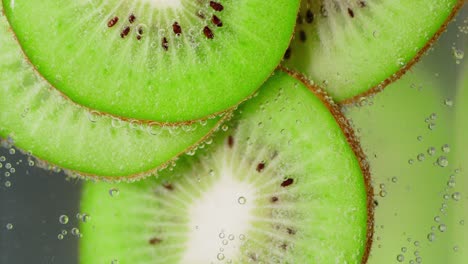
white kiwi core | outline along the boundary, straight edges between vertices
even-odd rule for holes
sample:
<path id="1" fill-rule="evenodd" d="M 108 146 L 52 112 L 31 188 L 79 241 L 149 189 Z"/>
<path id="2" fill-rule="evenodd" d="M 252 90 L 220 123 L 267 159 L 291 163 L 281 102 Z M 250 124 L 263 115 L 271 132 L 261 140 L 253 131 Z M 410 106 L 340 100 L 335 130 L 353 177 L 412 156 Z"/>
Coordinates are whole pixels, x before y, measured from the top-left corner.
<path id="1" fill-rule="evenodd" d="M 229 168 L 223 168 L 222 175 L 199 199 L 194 201 L 194 203 L 189 210 L 190 220 L 189 227 L 191 231 L 188 237 L 187 247 L 183 257 L 181 263 L 210 263 L 219 261 L 223 259 L 230 259 L 236 256 L 239 252 L 242 238 L 247 231 L 250 225 L 250 221 L 253 217 L 250 212 L 255 208 L 253 202 L 248 202 L 255 200 L 255 196 L 254 186 L 244 182 L 240 182 L 237 177 L 233 176 L 234 171 Z"/>

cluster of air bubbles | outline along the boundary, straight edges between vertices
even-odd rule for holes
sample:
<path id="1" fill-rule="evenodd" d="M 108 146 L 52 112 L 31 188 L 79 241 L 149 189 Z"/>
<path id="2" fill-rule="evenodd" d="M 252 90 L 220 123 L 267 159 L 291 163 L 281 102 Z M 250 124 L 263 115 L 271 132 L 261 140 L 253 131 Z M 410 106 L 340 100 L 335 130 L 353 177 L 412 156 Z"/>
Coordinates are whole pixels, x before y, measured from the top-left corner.
<path id="1" fill-rule="evenodd" d="M 379 196 L 381 197 L 385 197 L 387 194 L 387 192 L 385 188 L 385 184 L 380 184 L 379 187 L 380 187 Z"/>
<path id="2" fill-rule="evenodd" d="M 89 215 L 85 213 L 77 213 L 76 215 L 76 219 L 81 222 L 85 223 L 90 221 L 90 219 L 91 219 Z M 70 218 L 66 215 L 64 214 L 59 216 L 59 223 L 63 225 L 65 225 L 69 224 L 70 220 Z M 77 227 L 73 227 L 70 229 L 70 233 L 74 236 L 79 238 L 83 237 L 80 231 Z M 67 229 L 62 229 L 60 233 L 57 235 L 57 239 L 61 240 L 65 239 L 64 238 L 68 233 Z"/>
<path id="3" fill-rule="evenodd" d="M 16 167 L 15 169 L 14 165 L 18 165 L 23 162 L 22 161 L 21 159 L 14 163 L 8 161 L 6 156 L 0 156 L 0 170 L 0 176 L 4 176 L 6 181 L 2 184 L 7 188 L 12 187 L 12 183 L 9 179 L 10 176 L 14 175 L 15 171 L 16 173 Z M 8 149 L 8 153 L 11 155 L 15 155 L 16 151 L 16 150 L 12 147 Z"/>

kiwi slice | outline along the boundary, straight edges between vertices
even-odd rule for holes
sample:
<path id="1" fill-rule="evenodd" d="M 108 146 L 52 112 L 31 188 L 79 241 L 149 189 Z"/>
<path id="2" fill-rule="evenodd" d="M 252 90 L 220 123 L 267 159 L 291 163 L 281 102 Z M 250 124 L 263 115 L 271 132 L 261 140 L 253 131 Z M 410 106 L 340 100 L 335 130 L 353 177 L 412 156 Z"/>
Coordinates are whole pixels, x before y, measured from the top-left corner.
<path id="1" fill-rule="evenodd" d="M 233 107 L 253 93 L 268 77 L 280 62 L 292 36 L 300 0 L 277 0 L 274 4 L 264 0 L 235 1 L 231 0 L 169 0 L 99 1 L 77 0 L 58 1 L 52 0 L 37 2 L 25 0 L 3 1 L 6 15 L 19 42 L 28 58 L 45 79 L 75 102 L 93 109 L 123 117 L 164 122 L 179 122 L 205 118 Z"/>
<path id="2" fill-rule="evenodd" d="M 311 86 L 302 79 L 296 79 L 284 72 L 276 72 L 261 89 L 257 96 L 243 105 L 228 130 L 217 135 L 209 147 L 179 161 L 172 171 L 164 170 L 159 178 L 151 178 L 132 184 L 85 183 L 81 201 L 81 211 L 89 215 L 91 220 L 81 224 L 80 263 L 190 263 L 358 263 L 366 261 L 370 247 L 372 232 L 372 191 L 369 181 L 369 171 L 361 150 L 346 120 L 324 93 Z"/>
<path id="3" fill-rule="evenodd" d="M 35 73 L 33 68 L 23 57 L 19 46 L 9 30 L 7 20 L 2 14 L 0 21 L 0 140 L 7 145 L 14 145 L 42 160 L 47 165 L 52 165 L 64 168 L 70 173 L 84 176 L 105 177 L 112 179 L 141 177 L 153 171 L 200 141 L 218 127 L 230 114 L 190 125 L 178 126 L 161 126 L 121 120 L 74 104 L 64 97 Z"/>
<path id="4" fill-rule="evenodd" d="M 464 0 L 439 0 L 435 1 L 417 0 L 405 1 L 383 0 L 374 1 L 362 0 L 345 1 L 339 0 L 303 0 L 301 6 L 297 21 L 295 36 L 285 56 L 285 65 L 303 73 L 317 84 L 321 86 L 337 101 L 341 103 L 351 103 L 363 96 L 377 92 L 406 72 L 423 54 L 445 29 L 447 24 L 463 4 Z"/>

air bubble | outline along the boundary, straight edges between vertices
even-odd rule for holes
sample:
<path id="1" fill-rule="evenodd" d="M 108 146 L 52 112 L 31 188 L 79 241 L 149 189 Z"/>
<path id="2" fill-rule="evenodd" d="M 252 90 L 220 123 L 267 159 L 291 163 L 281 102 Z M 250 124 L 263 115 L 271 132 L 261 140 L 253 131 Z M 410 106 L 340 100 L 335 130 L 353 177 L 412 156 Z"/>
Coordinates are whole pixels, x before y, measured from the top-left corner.
<path id="1" fill-rule="evenodd" d="M 441 148 L 443 152 L 448 153 L 450 152 L 450 146 L 448 144 L 444 144 Z"/>
<path id="2" fill-rule="evenodd" d="M 10 148 L 9 150 L 9 154 L 12 155 L 14 155 L 16 152 L 14 148 Z"/>
<path id="3" fill-rule="evenodd" d="M 221 261 L 222 259 L 223 261 L 225 257 L 223 253 L 218 253 L 217 255 L 217 259 Z"/>
<path id="4" fill-rule="evenodd" d="M 435 234 L 432 232 L 428 234 L 427 237 L 428 241 L 430 241 L 431 242 L 435 240 Z"/>
<path id="5" fill-rule="evenodd" d="M 420 155 L 419 153 L 417 157 L 418 161 L 424 161 L 425 159 L 425 155 L 422 153 L 420 153 Z"/>
<path id="6" fill-rule="evenodd" d="M 457 60 L 462 60 L 464 57 L 464 51 L 456 48 L 454 47 L 452 47 L 452 53 L 453 57 Z"/>
<path id="7" fill-rule="evenodd" d="M 82 215 L 81 220 L 81 221 L 85 223 L 90 221 L 91 219 L 91 217 L 89 215 L 85 213 L 85 214 Z"/>
<path id="8" fill-rule="evenodd" d="M 404 259 L 404 255 L 400 254 L 397 256 L 397 261 L 399 262 L 403 262 L 405 258 Z"/>
<path id="9" fill-rule="evenodd" d="M 111 121 L 111 126 L 115 128 L 119 128 L 123 126 L 124 122 L 123 124 L 123 121 L 117 118 L 113 117 Z"/>
<path id="10" fill-rule="evenodd" d="M 225 237 L 225 233 L 224 232 L 220 232 L 222 233 L 219 233 L 219 238 L 223 239 Z"/>
<path id="11" fill-rule="evenodd" d="M 119 260 L 115 259 L 114 258 L 111 262 L 111 264 L 119 264 Z"/>
<path id="12" fill-rule="evenodd" d="M 232 234 L 231 233 L 228 237 L 229 240 L 234 240 L 235 238 L 236 237 Z"/>
<path id="13" fill-rule="evenodd" d="M 115 197 L 119 195 L 120 192 L 118 188 L 113 188 L 109 189 L 109 194 L 111 197 Z"/>
<path id="14" fill-rule="evenodd" d="M 4 185 L 6 185 L 4 186 L 8 188 L 11 187 L 11 182 L 9 181 L 5 181 Z"/>
<path id="15" fill-rule="evenodd" d="M 392 177 L 392 179 L 391 179 L 393 183 L 397 183 L 398 179 L 397 177 Z"/>
<path id="16" fill-rule="evenodd" d="M 459 192 L 456 192 L 452 194 L 452 199 L 456 201 L 459 201 L 461 197 L 459 196 L 461 196 Z"/>
<path id="17" fill-rule="evenodd" d="M 444 100 L 444 104 L 449 107 L 452 107 L 453 105 L 453 100 L 452 100 L 448 98 Z"/>
<path id="18" fill-rule="evenodd" d="M 438 228 L 440 232 L 445 232 L 447 229 L 446 225 L 444 224 L 440 224 Z"/>
<path id="19" fill-rule="evenodd" d="M 225 238 L 222 242 L 223 245 L 227 245 L 228 244 L 228 240 L 226 239 Z"/>
<path id="20" fill-rule="evenodd" d="M 59 240 L 63 240 L 64 236 L 62 234 L 58 234 L 57 237 Z"/>
<path id="21" fill-rule="evenodd" d="M 441 167 L 447 167 L 449 163 L 447 157 L 443 156 L 440 156 L 437 161 L 437 164 Z"/>
<path id="22" fill-rule="evenodd" d="M 80 236 L 80 232 L 78 228 L 74 227 L 76 228 L 72 228 L 71 231 L 72 235 L 76 236 Z"/>
<path id="23" fill-rule="evenodd" d="M 436 150 L 434 147 L 429 147 L 427 151 L 428 154 L 431 155 L 431 156 L 435 154 Z"/>
<path id="24" fill-rule="evenodd" d="M 69 221 L 69 219 L 67 215 L 61 215 L 59 218 L 59 222 L 62 224 L 67 224 Z"/>
<path id="25" fill-rule="evenodd" d="M 227 131 L 229 127 L 227 126 L 229 125 L 224 125 L 221 127 L 223 131 Z"/>
<path id="26" fill-rule="evenodd" d="M 89 111 L 91 112 L 87 112 L 87 116 L 89 121 L 93 123 L 97 122 L 98 121 L 99 113 L 96 111 Z"/>
<path id="27" fill-rule="evenodd" d="M 244 196 L 240 196 L 238 199 L 238 203 L 242 205 L 246 203 L 246 198 Z"/>
<path id="28" fill-rule="evenodd" d="M 240 234 L 239 237 L 240 240 L 245 240 L 245 235 L 244 234 Z"/>
<path id="29" fill-rule="evenodd" d="M 12 230 L 14 226 L 13 225 L 12 223 L 7 223 L 6 226 L 7 231 L 8 230 Z"/>

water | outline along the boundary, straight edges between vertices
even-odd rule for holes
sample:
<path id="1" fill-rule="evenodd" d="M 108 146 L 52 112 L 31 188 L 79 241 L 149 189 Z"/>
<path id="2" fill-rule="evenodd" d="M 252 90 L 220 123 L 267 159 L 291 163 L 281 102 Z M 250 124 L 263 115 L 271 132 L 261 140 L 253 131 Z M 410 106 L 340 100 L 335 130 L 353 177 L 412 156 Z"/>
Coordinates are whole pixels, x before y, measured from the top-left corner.
<path id="1" fill-rule="evenodd" d="M 435 47 L 409 75 L 396 86 L 391 86 L 361 107 L 347 109 L 346 115 L 352 119 L 372 168 L 377 205 L 376 209 L 374 241 L 369 264 L 392 263 L 444 263 L 461 264 L 468 254 L 465 240 L 468 233 L 465 212 L 468 202 L 467 186 L 462 185 L 462 177 L 468 177 L 468 169 L 457 153 L 455 110 L 459 101 L 456 91 L 457 76 L 462 74 L 462 66 L 467 58 L 459 55 L 466 52 L 467 34 L 459 28 L 467 26 L 464 15 L 452 25 Z M 80 181 L 66 178 L 63 174 L 36 168 L 27 156 L 5 147 L 0 149 L 0 263 L 77 263 L 79 235 L 78 224 L 85 219 L 79 209 Z M 118 189 L 110 189 L 109 196 L 119 196 Z M 221 252 L 218 258 L 225 258 Z M 247 202 L 241 199 L 239 203 Z M 239 239 L 244 239 L 242 234 Z"/>

